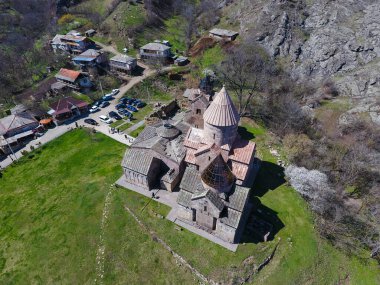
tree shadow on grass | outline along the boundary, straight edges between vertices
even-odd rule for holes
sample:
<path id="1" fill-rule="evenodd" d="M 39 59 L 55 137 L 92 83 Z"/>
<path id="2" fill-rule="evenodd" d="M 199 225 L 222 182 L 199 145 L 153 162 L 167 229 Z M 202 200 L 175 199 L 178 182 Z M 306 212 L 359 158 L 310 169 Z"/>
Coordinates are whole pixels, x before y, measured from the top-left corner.
<path id="1" fill-rule="evenodd" d="M 255 138 L 255 137 L 253 133 L 248 131 L 246 127 L 239 126 L 238 128 L 238 132 L 240 135 L 242 139 L 250 141 L 248 140 L 251 140 Z"/>

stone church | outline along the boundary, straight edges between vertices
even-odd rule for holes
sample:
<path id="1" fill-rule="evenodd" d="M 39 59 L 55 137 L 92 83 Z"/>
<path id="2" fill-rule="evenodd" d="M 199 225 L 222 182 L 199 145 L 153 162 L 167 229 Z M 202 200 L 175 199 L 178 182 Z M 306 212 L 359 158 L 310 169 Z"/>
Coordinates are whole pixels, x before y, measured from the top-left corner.
<path id="1" fill-rule="evenodd" d="M 126 152 L 122 165 L 127 182 L 149 190 L 158 188 L 170 191 L 179 191 L 177 199 L 177 218 L 231 243 L 237 242 L 243 230 L 249 210 L 249 193 L 258 168 L 255 158 L 256 145 L 252 142 L 244 140 L 238 134 L 239 115 L 225 87 L 214 96 L 207 96 L 201 92 L 192 99 L 192 107 L 190 111 L 191 122 L 181 121 L 170 121 L 147 127 L 140 134 Z M 197 108 L 200 101 L 202 106 Z M 197 123 L 202 122 L 201 127 Z"/>

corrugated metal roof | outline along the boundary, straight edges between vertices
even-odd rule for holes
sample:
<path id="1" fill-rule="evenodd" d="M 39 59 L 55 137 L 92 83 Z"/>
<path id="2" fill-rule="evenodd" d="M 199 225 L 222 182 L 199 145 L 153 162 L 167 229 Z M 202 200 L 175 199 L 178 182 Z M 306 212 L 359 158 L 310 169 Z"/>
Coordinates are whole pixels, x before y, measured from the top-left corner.
<path id="1" fill-rule="evenodd" d="M 136 61 L 136 59 L 132 57 L 125 55 L 117 55 L 113 57 L 109 60 L 112 61 L 113 61 L 127 64 Z"/>
<path id="2" fill-rule="evenodd" d="M 205 112 L 203 117 L 205 122 L 212 125 L 217 126 L 228 126 L 237 125 L 240 119 L 240 117 L 232 101 L 224 86 L 221 91 L 217 94 L 212 102 Z"/>
<path id="3" fill-rule="evenodd" d="M 15 129 L 32 124 L 38 123 L 38 121 L 34 119 L 32 115 L 27 112 L 23 112 L 17 114 L 8 116 L 0 119 L 0 135 L 6 134 L 9 131 Z"/>

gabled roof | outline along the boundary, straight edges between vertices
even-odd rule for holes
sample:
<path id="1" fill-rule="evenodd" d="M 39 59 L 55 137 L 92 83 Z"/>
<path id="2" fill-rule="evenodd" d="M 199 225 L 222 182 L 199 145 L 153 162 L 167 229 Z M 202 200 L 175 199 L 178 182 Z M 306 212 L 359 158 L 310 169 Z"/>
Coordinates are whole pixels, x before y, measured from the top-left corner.
<path id="1" fill-rule="evenodd" d="M 170 48 L 169 46 L 159 43 L 149 43 L 141 47 L 141 49 L 151 50 L 162 51 L 169 50 Z"/>
<path id="2" fill-rule="evenodd" d="M 39 123 L 38 122 L 30 113 L 26 112 L 22 112 L 17 114 L 11 115 L 0 119 L 0 135 L 4 135 L 5 134 L 9 131 L 15 129 L 35 123 Z"/>
<path id="3" fill-rule="evenodd" d="M 101 55 L 101 52 L 97 50 L 91 49 L 89 49 L 79 55 L 73 58 L 73 61 L 91 61 L 95 59 Z"/>
<path id="4" fill-rule="evenodd" d="M 59 72 L 55 75 L 55 78 L 72 82 L 75 82 L 77 79 L 81 74 L 80 72 L 63 68 L 61 68 Z"/>
<path id="5" fill-rule="evenodd" d="M 205 198 L 211 202 L 219 211 L 222 211 L 224 209 L 225 205 L 222 200 L 217 194 L 210 190 L 203 190 L 205 191 L 198 192 L 192 195 L 191 199 L 192 201 L 200 199 Z"/>
<path id="6" fill-rule="evenodd" d="M 217 126 L 228 126 L 237 125 L 240 119 L 240 117 L 232 101 L 224 86 L 219 93 L 215 97 L 205 112 L 203 117 L 205 122 L 212 125 Z"/>
<path id="7" fill-rule="evenodd" d="M 200 180 L 200 176 L 199 172 L 195 169 L 188 167 L 187 167 L 184 173 L 183 177 L 181 181 L 180 188 L 185 190 L 191 193 L 195 193 L 195 192 L 204 190 L 204 188 Z"/>
<path id="8" fill-rule="evenodd" d="M 154 157 L 149 151 L 138 149 L 130 148 L 132 149 L 127 149 L 126 153 L 123 160 L 122 165 L 123 167 L 134 171 L 144 175 L 148 175 L 149 171 L 151 168 L 154 158 Z"/>
<path id="9" fill-rule="evenodd" d="M 80 108 L 87 107 L 89 104 L 86 102 L 76 99 L 72 97 L 64 97 L 66 98 L 62 98 L 55 102 L 50 105 L 50 107 L 54 110 L 54 114 L 57 115 L 70 112 L 74 108 Z"/>
<path id="10" fill-rule="evenodd" d="M 125 55 L 117 55 L 113 57 L 109 60 L 112 61 L 123 63 L 125 64 L 132 63 L 135 61 L 136 61 L 136 59 L 132 57 Z"/>

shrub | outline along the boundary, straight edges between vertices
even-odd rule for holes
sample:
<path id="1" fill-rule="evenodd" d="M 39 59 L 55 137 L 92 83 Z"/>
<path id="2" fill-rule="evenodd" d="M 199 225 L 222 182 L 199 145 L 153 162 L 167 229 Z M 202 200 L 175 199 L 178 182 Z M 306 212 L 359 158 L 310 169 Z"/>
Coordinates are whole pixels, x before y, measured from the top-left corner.
<path id="1" fill-rule="evenodd" d="M 62 16 L 58 21 L 58 25 L 62 25 L 61 26 L 65 24 L 71 23 L 73 20 L 74 22 L 75 16 L 71 14 L 66 14 Z"/>

